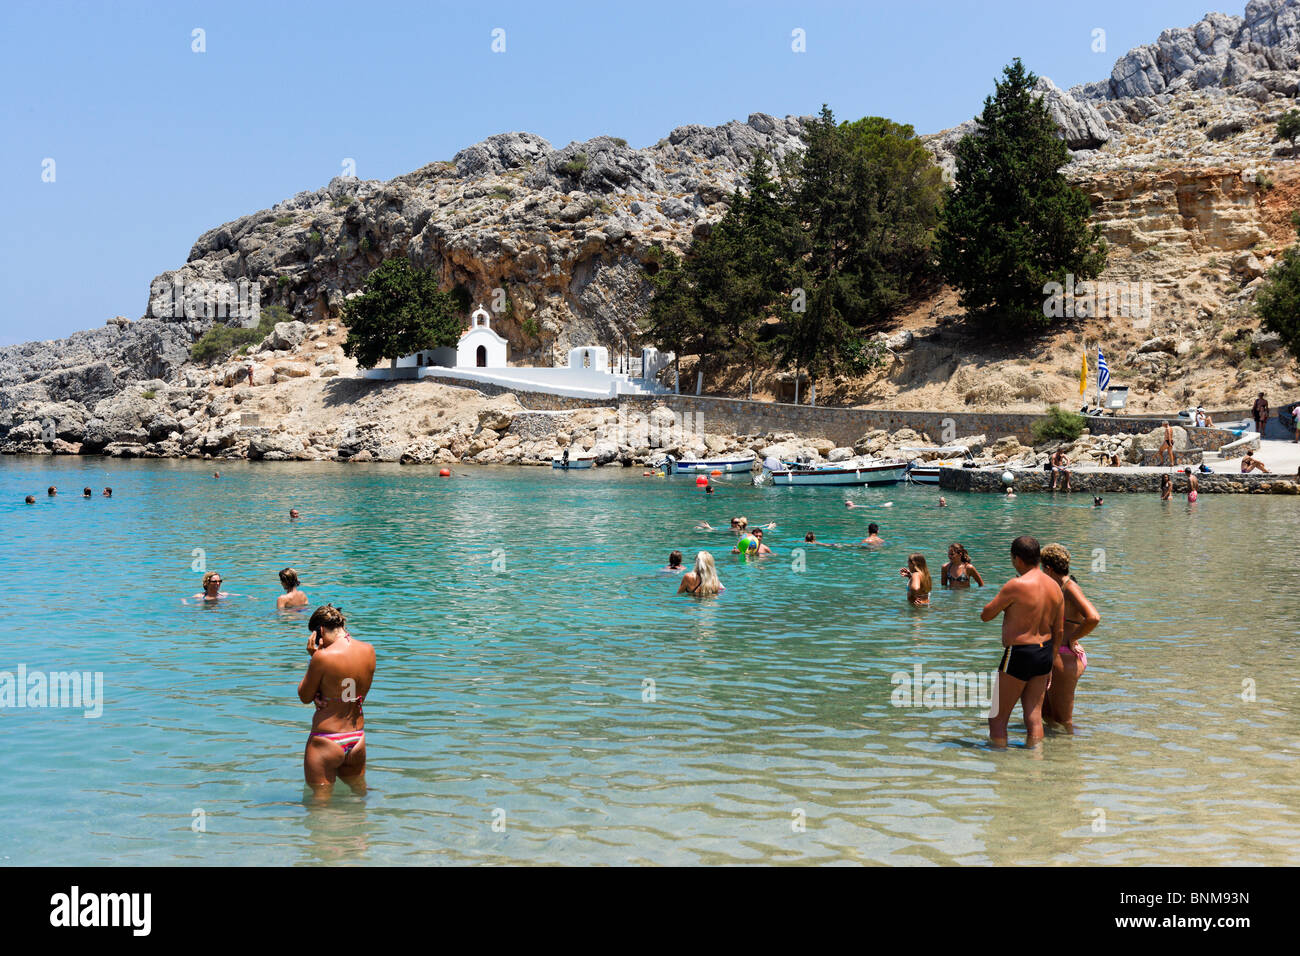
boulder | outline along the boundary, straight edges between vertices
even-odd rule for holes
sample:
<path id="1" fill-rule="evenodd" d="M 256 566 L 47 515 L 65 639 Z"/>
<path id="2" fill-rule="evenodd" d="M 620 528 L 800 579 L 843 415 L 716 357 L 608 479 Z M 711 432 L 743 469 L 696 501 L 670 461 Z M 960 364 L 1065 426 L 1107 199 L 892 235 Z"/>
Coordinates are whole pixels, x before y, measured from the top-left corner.
<path id="1" fill-rule="evenodd" d="M 855 457 L 854 449 L 847 447 L 837 447 L 830 450 L 826 457 L 829 462 L 841 462 L 849 459 Z"/>
<path id="2" fill-rule="evenodd" d="M 263 341 L 260 346 L 261 350 L 285 351 L 297 348 L 305 339 L 309 331 L 308 327 L 304 322 L 294 321 L 276 323 L 272 331 Z"/>

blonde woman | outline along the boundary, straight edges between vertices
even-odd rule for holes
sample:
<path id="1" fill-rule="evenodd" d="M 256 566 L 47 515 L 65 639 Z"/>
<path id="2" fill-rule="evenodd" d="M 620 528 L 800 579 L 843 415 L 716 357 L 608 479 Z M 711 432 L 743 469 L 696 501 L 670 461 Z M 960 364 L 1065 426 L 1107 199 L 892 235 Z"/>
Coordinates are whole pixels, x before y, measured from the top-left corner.
<path id="1" fill-rule="evenodd" d="M 221 573 L 214 571 L 207 571 L 202 578 L 202 586 L 203 590 L 191 597 L 206 603 L 211 603 L 225 598 L 243 596 L 220 590 L 223 580 Z M 188 604 L 190 600 L 182 599 L 184 604 Z"/>
<path id="2" fill-rule="evenodd" d="M 725 589 L 718 577 L 713 556 L 708 552 L 702 551 L 697 554 L 693 570 L 683 574 L 677 594 L 685 593 L 697 597 L 715 596 Z"/>
<path id="3" fill-rule="evenodd" d="M 908 579 L 907 597 L 909 604 L 915 606 L 929 606 L 929 595 L 932 588 L 932 580 L 924 557 L 919 553 L 912 553 L 907 560 L 907 566 L 899 572 Z"/>
<path id="4" fill-rule="evenodd" d="M 1042 549 L 1040 558 L 1043 571 L 1059 585 L 1064 599 L 1064 635 L 1054 658 L 1043 711 L 1045 717 L 1072 729 L 1073 708 L 1077 684 L 1087 665 L 1087 656 L 1079 640 L 1094 630 L 1100 622 L 1099 613 L 1069 574 L 1069 553 L 1060 543 L 1052 543 Z"/>

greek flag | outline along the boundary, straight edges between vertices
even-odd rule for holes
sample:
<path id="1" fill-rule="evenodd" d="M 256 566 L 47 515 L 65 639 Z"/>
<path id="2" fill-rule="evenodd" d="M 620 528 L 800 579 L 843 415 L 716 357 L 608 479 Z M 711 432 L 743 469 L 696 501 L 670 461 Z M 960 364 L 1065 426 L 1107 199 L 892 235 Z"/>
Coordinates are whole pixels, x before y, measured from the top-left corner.
<path id="1" fill-rule="evenodd" d="M 1099 391 L 1104 391 L 1108 388 L 1110 377 L 1108 366 L 1099 347 L 1098 352 L 1097 366 L 1098 370 L 1098 387 Z"/>

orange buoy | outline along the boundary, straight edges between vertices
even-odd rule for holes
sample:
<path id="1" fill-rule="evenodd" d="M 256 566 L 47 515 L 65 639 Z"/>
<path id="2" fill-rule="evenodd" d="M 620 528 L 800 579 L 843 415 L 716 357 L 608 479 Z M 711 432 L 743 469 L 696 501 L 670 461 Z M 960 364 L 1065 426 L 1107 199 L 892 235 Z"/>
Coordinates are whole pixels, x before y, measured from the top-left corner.
<path id="1" fill-rule="evenodd" d="M 440 477 L 450 477 L 451 473 L 449 469 L 445 468 L 441 468 L 439 472 Z"/>
<path id="2" fill-rule="evenodd" d="M 716 469 L 711 472 L 712 476 L 716 477 L 722 475 L 722 471 L 717 469 Z"/>
<path id="3" fill-rule="evenodd" d="M 703 475 L 697 476 L 696 482 L 697 486 L 707 486 L 709 483 L 709 479 Z"/>

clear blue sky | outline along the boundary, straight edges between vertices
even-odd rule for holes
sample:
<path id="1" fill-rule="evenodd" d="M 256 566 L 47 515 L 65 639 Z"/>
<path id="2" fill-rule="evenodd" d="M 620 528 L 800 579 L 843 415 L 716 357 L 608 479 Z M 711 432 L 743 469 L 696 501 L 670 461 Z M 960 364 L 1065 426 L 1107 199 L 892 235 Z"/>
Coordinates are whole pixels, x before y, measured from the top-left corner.
<path id="1" fill-rule="evenodd" d="M 1188 26 L 1206 13 L 1208 0 L 1095 0 L 1086 4 L 1030 0 L 871 2 L 526 2 L 199 2 L 36 2 L 0 0 L 0 257 L 0 344 L 58 337 L 120 315 L 140 317 L 153 276 L 183 263 L 194 240 L 209 228 L 329 181 L 351 157 L 361 178 L 387 179 L 451 155 L 495 132 L 527 129 L 559 146 L 601 134 L 623 136 L 635 147 L 652 144 L 680 124 L 716 125 L 757 112 L 810 115 L 827 101 L 841 120 L 879 114 L 932 133 L 976 114 L 1002 66 L 1016 56 L 1063 87 L 1107 77 L 1116 57 L 1172 26 Z M 493 29 L 505 30 L 505 53 L 491 52 Z M 205 30 L 206 53 L 192 52 L 193 29 Z M 1093 29 L 1106 30 L 1106 52 L 1093 52 Z M 805 30 L 806 53 L 793 53 L 791 33 Z M 55 160 L 55 182 L 41 181 L 46 158 Z M 1241 14 L 1245 2 L 1235 0 L 1224 12 Z"/>

